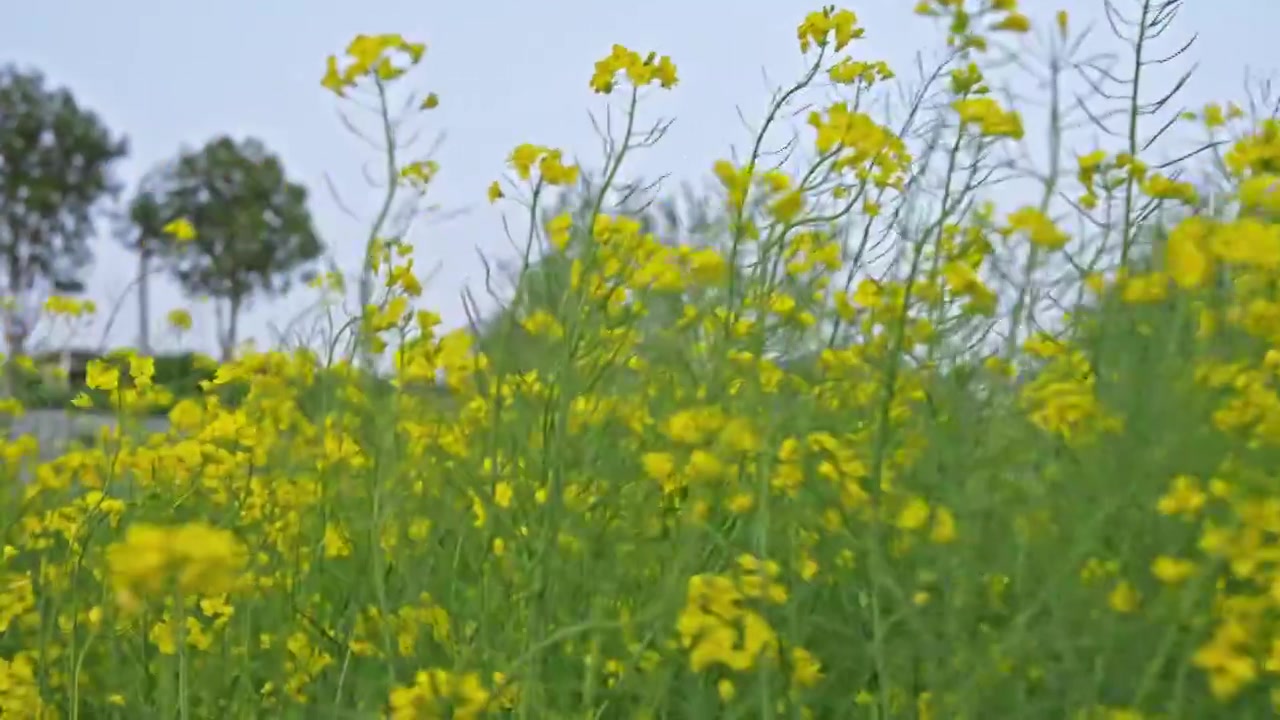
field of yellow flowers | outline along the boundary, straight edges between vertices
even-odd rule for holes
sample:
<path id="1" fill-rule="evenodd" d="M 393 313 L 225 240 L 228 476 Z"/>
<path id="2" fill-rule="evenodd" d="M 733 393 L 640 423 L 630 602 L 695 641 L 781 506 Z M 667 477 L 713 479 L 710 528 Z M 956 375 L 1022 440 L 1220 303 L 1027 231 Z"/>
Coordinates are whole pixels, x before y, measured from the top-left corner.
<path id="1" fill-rule="evenodd" d="M 253 352 L 220 367 L 201 398 L 177 401 L 164 434 L 131 432 L 131 418 L 166 399 L 149 358 L 126 354 L 94 364 L 78 405 L 114 409 L 121 428 L 42 465 L 30 437 L 4 444 L 0 533 L 0 718 L 654 718 L 1097 718 L 1264 718 L 1280 710 L 1280 222 L 1280 122 L 1213 105 L 1189 120 L 1216 136 L 1221 185 L 1210 213 L 1198 188 L 1127 153 L 1088 152 L 1042 205 L 999 210 L 980 201 L 984 157 L 1024 138 L 1023 118 L 990 93 L 983 66 L 1001 38 L 1040 31 L 1058 53 L 1069 49 L 1069 17 L 1036 29 L 1011 0 L 924 1 L 950 51 L 920 112 L 934 112 L 946 168 L 932 205 L 905 202 L 925 174 L 911 133 L 879 123 L 859 100 L 895 75 L 886 64 L 852 58 L 863 31 L 852 12 L 830 8 L 806 15 L 796 34 L 812 70 L 778 95 L 770 120 L 817 82 L 830 100 L 808 113 L 808 165 L 796 173 L 774 166 L 758 140 L 748 158 L 716 164 L 731 241 L 723 247 L 668 246 L 598 202 L 588 223 L 566 214 L 530 227 L 529 245 L 567 258 L 571 272 L 550 305 L 513 309 L 484 353 L 470 331 L 440 331 L 440 318 L 411 304 L 422 289 L 402 244 L 384 237 L 370 244 L 370 263 L 383 283 L 356 328 L 365 351 L 344 360 L 301 351 Z M 596 65 L 590 89 L 622 101 L 629 123 L 603 168 L 610 180 L 645 133 L 633 127 L 645 94 L 678 87 L 674 61 L 617 47 Z M 423 47 L 393 35 L 358 37 L 323 77 L 335 94 L 384 89 L 422 57 Z M 490 190 L 491 201 L 532 206 L 579 175 L 559 150 L 527 144 L 511 152 L 511 175 Z M 1067 270 L 1056 324 L 1032 325 L 1038 279 Z M 1107 218 L 1074 235 L 1050 207 L 1065 192 L 1077 218 Z M 872 274 L 864 257 L 876 243 L 893 248 L 888 270 Z M 389 385 L 358 369 L 372 357 L 395 368 Z M 993 267 L 1014 258 L 1023 283 L 1000 281 Z M 404 177 L 427 182 L 433 168 L 408 166 Z"/>

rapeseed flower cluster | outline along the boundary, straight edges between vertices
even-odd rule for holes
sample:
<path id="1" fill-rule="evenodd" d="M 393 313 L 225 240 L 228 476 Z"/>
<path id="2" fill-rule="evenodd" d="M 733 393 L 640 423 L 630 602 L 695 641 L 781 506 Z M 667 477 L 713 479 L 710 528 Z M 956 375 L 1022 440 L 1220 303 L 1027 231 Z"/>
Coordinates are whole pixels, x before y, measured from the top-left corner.
<path id="1" fill-rule="evenodd" d="M 742 575 L 735 577 L 716 575 L 697 575 L 689 580 L 686 605 L 677 623 L 682 643 L 690 652 L 690 668 L 697 673 L 715 665 L 722 665 L 727 669 L 740 672 L 750 670 L 758 661 L 776 661 L 778 642 L 776 633 L 761 613 L 746 606 L 748 602 L 759 601 L 775 604 L 785 603 L 787 597 L 786 588 L 776 581 L 781 568 L 774 562 L 761 563 L 757 558 L 747 555 L 738 559 Z"/>
<path id="2" fill-rule="evenodd" d="M 652 84 L 656 84 L 665 89 L 673 88 L 678 82 L 677 69 L 670 57 L 650 53 L 642 58 L 640 54 L 616 43 L 607 57 L 596 62 L 595 69 L 589 85 L 596 93 L 609 94 L 614 90 L 619 73 L 623 74 L 629 83 L 636 89 Z"/>
<path id="3" fill-rule="evenodd" d="M 165 592 L 174 586 L 181 595 L 221 596 L 233 588 L 244 563 L 245 551 L 231 532 L 201 523 L 192 523 L 172 528 L 167 528 L 138 523 L 129 526 L 122 540 L 107 548 L 106 559 L 113 583 L 126 604 L 137 598 Z"/>

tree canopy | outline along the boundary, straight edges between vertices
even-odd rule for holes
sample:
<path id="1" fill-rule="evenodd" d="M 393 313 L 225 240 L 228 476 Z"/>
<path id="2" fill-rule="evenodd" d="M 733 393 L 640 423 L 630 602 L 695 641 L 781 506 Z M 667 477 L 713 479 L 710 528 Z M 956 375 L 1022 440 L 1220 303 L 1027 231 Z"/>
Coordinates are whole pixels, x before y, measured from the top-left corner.
<path id="1" fill-rule="evenodd" d="M 120 186 L 113 173 L 114 164 L 127 154 L 127 142 L 110 131 L 96 113 L 82 107 L 68 89 L 50 87 L 41 73 L 12 66 L 0 67 L 0 263 L 3 267 L 6 293 L 17 298 L 33 290 L 43 280 L 62 292 L 81 288 L 81 274 L 94 258 L 89 242 L 105 202 L 115 196 Z M 28 319 L 9 315 L 8 322 L 12 352 L 20 352 L 31 327 Z"/>
<path id="2" fill-rule="evenodd" d="M 294 281 L 306 275 L 325 249 L 311 221 L 307 188 L 288 179 L 281 161 L 256 139 L 237 141 L 225 136 L 214 139 L 198 150 L 182 152 L 174 162 L 156 172 L 153 186 L 136 200 L 137 220 L 151 221 L 149 203 L 156 202 L 168 222 L 180 219 L 190 222 L 196 235 L 188 241 L 163 242 L 158 251 L 176 278 L 189 293 L 225 301 L 227 318 L 219 339 L 224 355 L 229 355 L 236 341 L 239 314 L 247 301 L 257 294 L 277 295 L 288 291 Z"/>

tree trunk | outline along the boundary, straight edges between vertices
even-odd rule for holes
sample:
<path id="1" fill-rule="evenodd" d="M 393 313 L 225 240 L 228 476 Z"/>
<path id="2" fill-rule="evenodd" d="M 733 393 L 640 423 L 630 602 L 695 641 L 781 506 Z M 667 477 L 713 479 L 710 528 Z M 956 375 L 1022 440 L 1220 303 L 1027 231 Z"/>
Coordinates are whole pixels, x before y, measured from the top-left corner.
<path id="1" fill-rule="evenodd" d="M 222 362 L 227 362 L 233 359 L 235 349 L 238 339 L 238 323 L 243 299 L 239 296 L 234 296 L 229 299 L 227 325 L 221 341 Z"/>
<path id="2" fill-rule="evenodd" d="M 138 284 L 138 304 L 139 321 L 138 350 L 143 355 L 150 355 L 151 351 L 149 334 L 150 326 L 149 301 L 149 278 L 150 250 L 144 245 L 139 255 Z"/>

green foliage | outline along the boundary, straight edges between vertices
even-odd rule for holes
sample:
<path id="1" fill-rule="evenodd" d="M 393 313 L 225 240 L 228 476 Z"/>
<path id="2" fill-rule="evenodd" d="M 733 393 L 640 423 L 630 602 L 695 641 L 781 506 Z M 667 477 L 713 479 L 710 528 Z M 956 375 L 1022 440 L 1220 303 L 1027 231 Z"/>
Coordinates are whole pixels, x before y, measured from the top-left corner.
<path id="1" fill-rule="evenodd" d="M 50 382 L 40 374 L 11 367 L 9 380 L 14 398 L 20 401 L 24 407 L 35 409 L 68 409 L 71 401 L 75 397 L 77 390 L 64 383 Z"/>
<path id="2" fill-rule="evenodd" d="M 126 248 L 140 252 L 154 253 L 164 237 L 163 229 L 169 220 L 166 216 L 166 208 L 162 205 L 160 195 L 155 187 L 156 173 L 151 173 L 143 182 L 142 186 L 131 198 L 119 223 L 118 234 Z"/>
<path id="3" fill-rule="evenodd" d="M 209 364 L 200 362 L 200 356 L 195 353 L 188 352 L 175 354 L 159 355 L 154 357 L 155 374 L 152 381 L 169 389 L 177 398 L 198 396 L 200 392 L 199 383 L 213 378 L 214 373 Z"/>
<path id="4" fill-rule="evenodd" d="M 158 220 L 188 219 L 196 228 L 197 236 L 190 242 L 164 242 L 158 250 L 176 278 L 190 294 L 211 296 L 227 302 L 230 316 L 221 341 L 225 355 L 235 345 L 238 316 L 245 303 L 258 294 L 272 295 L 287 292 L 296 278 L 307 277 L 311 264 L 323 254 L 323 245 L 314 228 L 308 206 L 307 188 L 288 179 L 281 161 L 256 139 L 238 141 L 221 136 L 198 150 L 182 153 L 173 164 L 156 172 L 154 189 L 138 196 L 131 211 L 135 220 L 147 223 L 141 232 L 151 232 Z"/>
<path id="5" fill-rule="evenodd" d="M 78 290 L 80 273 L 93 260 L 89 240 L 103 203 L 120 190 L 112 166 L 127 153 L 127 141 L 112 134 L 95 112 L 81 107 L 68 89 L 50 87 L 41 73 L 10 66 L 0 68 L 0 256 L 11 293 L 30 291 L 38 281 L 49 281 L 57 290 Z"/>

